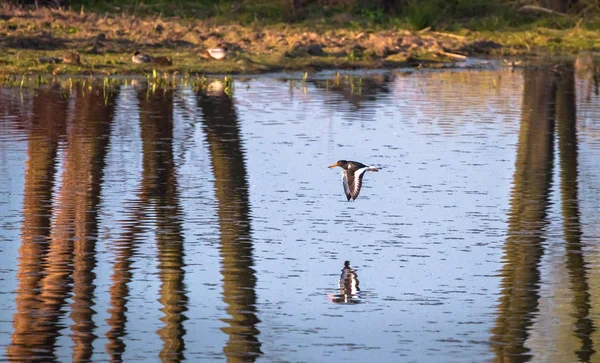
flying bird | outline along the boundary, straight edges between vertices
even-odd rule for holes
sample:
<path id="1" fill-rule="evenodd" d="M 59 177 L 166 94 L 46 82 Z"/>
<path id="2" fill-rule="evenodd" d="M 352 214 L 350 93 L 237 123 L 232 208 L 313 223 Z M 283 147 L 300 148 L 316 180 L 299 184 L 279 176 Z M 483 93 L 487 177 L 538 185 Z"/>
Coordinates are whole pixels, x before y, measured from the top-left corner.
<path id="1" fill-rule="evenodd" d="M 354 161 L 338 160 L 335 164 L 328 166 L 331 168 L 339 166 L 343 169 L 342 176 L 344 191 L 348 201 L 356 199 L 360 192 L 362 184 L 362 179 L 366 171 L 371 171 L 375 172 L 379 171 L 377 168 Z"/>

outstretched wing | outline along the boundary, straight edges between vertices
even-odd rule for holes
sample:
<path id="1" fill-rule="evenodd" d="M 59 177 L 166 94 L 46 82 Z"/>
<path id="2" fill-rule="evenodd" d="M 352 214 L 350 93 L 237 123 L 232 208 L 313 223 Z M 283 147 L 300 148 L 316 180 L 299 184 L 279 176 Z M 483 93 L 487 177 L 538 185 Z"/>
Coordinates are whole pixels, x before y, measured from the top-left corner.
<path id="1" fill-rule="evenodd" d="M 348 178 L 348 180 L 349 190 L 353 200 L 357 198 L 359 194 L 361 189 L 363 176 L 366 171 L 367 171 L 369 167 L 364 167 L 355 171 L 355 172 L 352 176 L 351 172 Z"/>
<path id="2" fill-rule="evenodd" d="M 352 174 L 347 172 L 347 170 L 343 170 L 342 175 L 342 181 L 344 189 L 344 191 L 348 201 L 351 199 L 351 194 L 350 183 L 353 183 L 353 179 Z"/>

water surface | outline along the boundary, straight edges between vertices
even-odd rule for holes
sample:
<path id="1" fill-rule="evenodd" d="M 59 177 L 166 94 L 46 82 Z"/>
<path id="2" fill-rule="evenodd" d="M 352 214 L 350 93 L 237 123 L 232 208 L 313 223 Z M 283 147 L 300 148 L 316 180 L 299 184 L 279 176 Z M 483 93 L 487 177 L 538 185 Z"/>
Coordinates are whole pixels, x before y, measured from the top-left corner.
<path id="1" fill-rule="evenodd" d="M 203 91 L 182 84 L 175 89 L 151 88 L 143 80 L 107 89 L 98 85 L 44 86 L 34 90 L 0 87 L 0 344 L 3 360 L 80 361 L 229 361 L 233 362 L 400 361 L 596 361 L 600 334 L 599 268 L 600 100 L 593 76 L 566 66 L 512 70 L 389 72 L 313 75 L 305 82 L 276 75 L 237 80 L 231 98 L 215 86 Z M 326 167 L 339 159 L 357 160 L 380 168 L 380 173 L 367 173 L 359 199 L 347 203 L 341 183 L 340 170 Z"/>

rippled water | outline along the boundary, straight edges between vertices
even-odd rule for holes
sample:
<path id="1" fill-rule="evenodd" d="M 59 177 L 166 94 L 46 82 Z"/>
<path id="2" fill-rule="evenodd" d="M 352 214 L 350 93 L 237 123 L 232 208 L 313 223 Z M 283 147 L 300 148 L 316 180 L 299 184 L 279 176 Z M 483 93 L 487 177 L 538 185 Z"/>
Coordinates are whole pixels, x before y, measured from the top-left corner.
<path id="1" fill-rule="evenodd" d="M 552 69 L 356 73 L 351 76 L 320 73 L 303 82 L 278 75 L 236 80 L 232 98 L 215 88 L 201 93 L 183 85 L 174 90 L 150 89 L 142 82 L 120 86 L 109 93 L 100 86 L 44 86 L 34 90 L 0 87 L 0 344 L 2 360 L 115 361 L 207 361 L 211 360 L 281 362 L 354 361 L 596 361 L 600 335 L 600 247 L 600 100 L 597 79 L 566 66 Z M 380 168 L 380 173 L 367 173 L 359 199 L 347 203 L 340 180 L 341 169 L 326 168 L 339 159 L 357 160 Z"/>

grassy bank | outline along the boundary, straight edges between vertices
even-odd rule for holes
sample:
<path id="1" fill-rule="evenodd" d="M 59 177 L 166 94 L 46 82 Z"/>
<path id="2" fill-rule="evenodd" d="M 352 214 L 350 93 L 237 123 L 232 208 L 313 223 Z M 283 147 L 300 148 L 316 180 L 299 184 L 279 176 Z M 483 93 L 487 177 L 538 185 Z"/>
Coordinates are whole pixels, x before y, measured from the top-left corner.
<path id="1" fill-rule="evenodd" d="M 70 9 L 27 9 L 4 6 L 0 13 L 0 74 L 38 73 L 43 74 L 95 74 L 99 75 L 148 73 L 154 71 L 185 74 L 252 73 L 280 70 L 312 70 L 338 68 L 387 68 L 403 66 L 444 66 L 468 57 L 517 57 L 526 58 L 550 55 L 573 55 L 583 51 L 600 51 L 600 29 L 595 17 L 585 18 L 569 15 L 551 15 L 529 18 L 497 11 L 488 15 L 460 20 L 455 13 L 453 18 L 440 19 L 434 9 L 416 7 L 403 16 L 393 16 L 369 9 L 346 11 L 324 8 L 318 15 L 315 9 L 308 9 L 301 19 L 284 21 L 298 15 L 283 8 L 231 9 L 231 2 L 221 1 L 207 9 L 202 7 L 203 1 L 155 2 L 151 5 L 124 0 L 120 3 L 93 2 L 86 7 L 73 2 Z M 169 57 L 173 62 L 169 65 L 163 63 L 133 64 L 130 57 L 136 50 L 158 57 Z M 224 60 L 214 60 L 207 56 L 206 48 L 226 46 L 230 53 Z M 73 53 L 77 53 L 80 60 L 66 64 Z"/>

